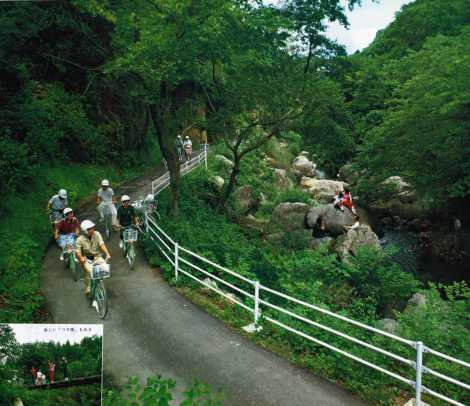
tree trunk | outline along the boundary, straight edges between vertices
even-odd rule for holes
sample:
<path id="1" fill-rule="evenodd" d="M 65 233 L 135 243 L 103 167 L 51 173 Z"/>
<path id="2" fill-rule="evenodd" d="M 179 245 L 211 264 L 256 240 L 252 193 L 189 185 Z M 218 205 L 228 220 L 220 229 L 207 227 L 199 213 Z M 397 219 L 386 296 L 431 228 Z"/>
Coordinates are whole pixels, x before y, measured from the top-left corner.
<path id="1" fill-rule="evenodd" d="M 180 183 L 180 165 L 178 160 L 174 143 L 174 135 L 170 125 L 173 122 L 170 109 L 163 109 L 159 106 L 152 105 L 151 108 L 152 114 L 155 118 L 154 123 L 155 126 L 160 149 L 164 158 L 166 159 L 170 176 L 170 204 L 168 209 L 169 215 L 178 215 L 178 203 Z"/>
<path id="2" fill-rule="evenodd" d="M 240 158 L 238 154 L 234 154 L 234 166 L 232 170 L 228 184 L 224 191 L 223 195 L 220 201 L 219 206 L 221 208 L 225 207 L 226 204 L 230 196 L 234 189 L 236 184 L 237 178 L 240 172 Z"/>

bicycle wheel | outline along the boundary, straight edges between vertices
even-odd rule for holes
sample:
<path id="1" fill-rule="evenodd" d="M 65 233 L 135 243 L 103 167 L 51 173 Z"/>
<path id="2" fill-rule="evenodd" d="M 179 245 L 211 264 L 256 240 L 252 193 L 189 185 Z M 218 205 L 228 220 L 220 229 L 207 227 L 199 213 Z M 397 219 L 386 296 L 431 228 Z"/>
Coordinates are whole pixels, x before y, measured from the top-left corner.
<path id="1" fill-rule="evenodd" d="M 107 298 L 106 292 L 103 281 L 102 280 L 98 280 L 95 287 L 94 294 L 94 298 L 97 304 L 96 309 L 98 316 L 100 319 L 104 319 L 106 317 L 108 309 Z"/>
<path id="2" fill-rule="evenodd" d="M 134 244 L 129 244 L 127 251 L 127 255 L 126 256 L 131 270 L 132 269 L 133 269 L 135 262 L 135 258 L 136 256 L 135 251 Z"/>
<path id="3" fill-rule="evenodd" d="M 76 282 L 78 279 L 78 274 L 77 265 L 75 261 L 75 258 L 73 254 L 69 254 L 68 259 L 68 267 L 72 274 L 73 280 Z"/>

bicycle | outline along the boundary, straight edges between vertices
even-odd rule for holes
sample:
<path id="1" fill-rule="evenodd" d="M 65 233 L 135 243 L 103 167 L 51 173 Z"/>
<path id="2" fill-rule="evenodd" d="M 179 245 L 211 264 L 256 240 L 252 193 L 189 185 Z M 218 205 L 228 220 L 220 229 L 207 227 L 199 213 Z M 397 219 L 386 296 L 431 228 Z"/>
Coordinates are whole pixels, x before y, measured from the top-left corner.
<path id="1" fill-rule="evenodd" d="M 62 250 L 66 269 L 70 271 L 75 282 L 78 280 L 78 273 L 77 258 L 75 253 L 76 251 L 76 241 L 75 237 L 71 236 L 66 236 L 66 242 L 65 246 Z"/>
<path id="2" fill-rule="evenodd" d="M 104 202 L 100 204 L 102 204 L 103 210 L 104 223 L 105 231 L 105 235 L 108 241 L 109 240 L 110 240 L 112 228 L 113 212 L 113 208 L 114 204 L 112 203 L 104 203 Z"/>
<path id="3" fill-rule="evenodd" d="M 62 211 L 63 210 L 59 210 L 51 209 L 48 212 L 49 217 L 49 221 L 53 229 L 54 227 L 55 229 L 55 225 L 64 218 Z"/>
<path id="4" fill-rule="evenodd" d="M 104 279 L 111 277 L 111 271 L 110 264 L 108 263 L 97 264 L 93 261 L 86 259 L 87 262 L 92 266 L 91 279 L 91 291 L 90 300 L 92 305 L 95 309 L 100 319 L 104 319 L 107 315 L 108 309 L 107 295 L 104 283 Z"/>
<path id="5" fill-rule="evenodd" d="M 124 227 L 123 232 L 123 245 L 124 243 L 123 249 L 124 255 L 127 259 L 130 269 L 133 269 L 135 262 L 136 253 L 135 252 L 135 246 L 134 246 L 138 239 L 138 231 L 136 226 L 127 226 L 129 227 Z"/>

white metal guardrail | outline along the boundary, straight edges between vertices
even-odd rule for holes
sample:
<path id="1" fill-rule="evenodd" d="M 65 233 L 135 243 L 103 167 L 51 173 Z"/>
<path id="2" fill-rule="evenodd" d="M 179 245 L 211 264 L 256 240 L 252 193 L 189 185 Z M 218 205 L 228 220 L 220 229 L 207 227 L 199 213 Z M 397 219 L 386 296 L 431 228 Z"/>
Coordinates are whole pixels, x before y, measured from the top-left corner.
<path id="1" fill-rule="evenodd" d="M 184 162 L 180 164 L 180 175 L 183 176 L 191 171 L 197 167 L 198 167 L 203 161 L 207 170 L 207 163 L 208 143 L 203 151 L 198 154 L 189 160 Z M 151 185 L 152 189 L 152 193 L 157 194 L 163 190 L 170 185 L 170 175 L 167 170 L 163 175 L 153 181 Z"/>
<path id="2" fill-rule="evenodd" d="M 182 274 L 211 290 L 216 292 L 253 314 L 253 323 L 246 331 L 258 331 L 261 317 L 261 306 L 266 308 L 266 314 L 263 319 L 298 336 L 322 346 L 389 376 L 415 389 L 415 405 L 421 406 L 421 395 L 425 394 L 436 397 L 451 404 L 459 406 L 465 406 L 464 404 L 423 385 L 422 380 L 423 374 L 428 374 L 464 389 L 470 390 L 470 385 L 427 367 L 423 363 L 423 354 L 429 354 L 441 358 L 465 368 L 470 368 L 470 363 L 450 356 L 434 350 L 426 346 L 420 341 L 409 340 L 346 317 L 261 285 L 259 281 L 247 278 L 181 246 L 162 230 L 154 218 L 146 215 L 146 224 L 149 236 L 157 246 L 162 254 L 173 266 L 175 278 Z M 386 356 L 414 370 L 414 380 L 366 360 L 290 326 L 267 314 L 270 309 L 311 326 L 335 335 L 358 345 Z M 271 303 L 268 296 L 279 298 L 296 305 L 303 309 L 331 317 L 357 327 L 362 330 L 399 342 L 404 345 L 415 350 L 415 356 L 412 360 L 310 319 L 296 312 Z M 181 175 L 188 173 L 204 161 L 207 169 L 207 148 L 205 151 L 181 166 Z M 152 192 L 158 194 L 168 186 L 170 182 L 168 173 L 152 182 Z M 239 298 L 208 282 L 207 279 L 215 281 L 240 295 L 244 296 L 245 300 Z M 206 279 L 197 278 L 194 273 L 202 274 Z"/>

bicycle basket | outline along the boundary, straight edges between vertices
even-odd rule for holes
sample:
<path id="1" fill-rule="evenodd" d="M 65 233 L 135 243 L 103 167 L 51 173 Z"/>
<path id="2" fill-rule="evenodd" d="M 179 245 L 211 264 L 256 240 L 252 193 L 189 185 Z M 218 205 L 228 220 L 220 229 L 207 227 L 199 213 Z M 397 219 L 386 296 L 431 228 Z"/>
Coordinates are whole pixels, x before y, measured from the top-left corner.
<path id="1" fill-rule="evenodd" d="M 92 269 L 91 278 L 92 279 L 100 279 L 109 278 L 111 275 L 110 265 L 108 264 L 101 264 L 97 265 L 93 265 Z"/>
<path id="2" fill-rule="evenodd" d="M 138 230 L 134 229 L 125 229 L 123 232 L 123 238 L 124 242 L 128 243 L 129 242 L 133 242 L 137 241 L 138 237 Z"/>

